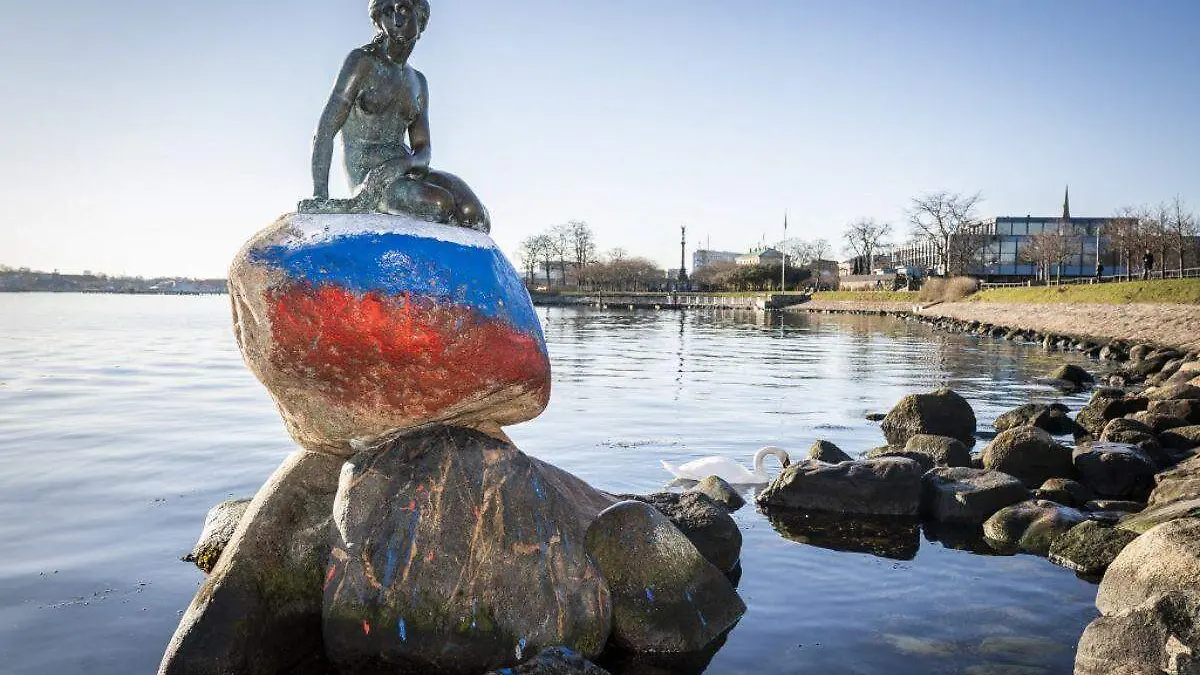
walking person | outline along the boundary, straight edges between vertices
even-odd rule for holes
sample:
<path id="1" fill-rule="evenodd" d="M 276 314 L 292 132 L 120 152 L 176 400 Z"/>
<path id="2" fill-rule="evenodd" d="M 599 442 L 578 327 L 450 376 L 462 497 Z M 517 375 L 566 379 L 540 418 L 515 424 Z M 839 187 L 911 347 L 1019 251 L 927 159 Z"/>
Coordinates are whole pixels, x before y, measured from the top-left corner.
<path id="1" fill-rule="evenodd" d="M 1143 274 L 1142 276 L 1143 280 L 1148 280 L 1151 278 L 1151 274 L 1154 264 L 1155 259 L 1151 251 L 1147 249 L 1143 257 Z"/>

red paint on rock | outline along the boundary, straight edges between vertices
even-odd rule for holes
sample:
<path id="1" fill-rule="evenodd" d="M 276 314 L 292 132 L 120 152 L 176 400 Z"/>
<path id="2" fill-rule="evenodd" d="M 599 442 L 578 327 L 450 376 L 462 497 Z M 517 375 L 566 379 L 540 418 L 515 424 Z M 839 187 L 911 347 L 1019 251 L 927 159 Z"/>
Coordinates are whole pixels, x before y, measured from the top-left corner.
<path id="1" fill-rule="evenodd" d="M 312 382 L 314 387 L 338 403 L 394 409 L 414 418 L 435 416 L 441 411 L 474 396 L 516 385 L 541 393 L 544 406 L 549 396 L 550 366 L 539 340 L 499 322 L 489 320 L 464 307 L 439 305 L 428 301 L 369 293 L 361 296 L 337 287 L 296 285 L 267 293 L 274 342 L 271 360 L 273 366 L 286 374 Z"/>

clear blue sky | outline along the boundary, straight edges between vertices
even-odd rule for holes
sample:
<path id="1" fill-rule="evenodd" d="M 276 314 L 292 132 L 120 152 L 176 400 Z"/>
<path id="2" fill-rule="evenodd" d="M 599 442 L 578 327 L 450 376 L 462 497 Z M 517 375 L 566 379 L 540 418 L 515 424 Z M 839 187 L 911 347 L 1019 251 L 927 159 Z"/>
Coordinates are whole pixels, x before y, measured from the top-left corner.
<path id="1" fill-rule="evenodd" d="M 1067 0 L 852 2 L 664 0 L 432 0 L 432 21 L 412 60 L 431 80 L 434 166 L 463 176 L 491 209 L 496 239 L 511 255 L 523 237 L 572 218 L 591 222 L 602 248 L 619 246 L 672 266 L 677 262 L 679 224 L 716 248 L 737 250 L 779 237 L 783 211 L 790 210 L 793 236 L 836 238 L 844 223 L 862 215 L 899 222 L 912 195 L 938 189 L 985 193 L 981 215 L 1056 213 L 1068 181 L 1077 215 L 1107 215 L 1119 206 L 1181 197 L 1200 206 L 1200 1 Z M 220 276 L 242 242 L 310 192 L 308 142 L 344 54 L 372 38 L 365 0 L 212 0 L 200 3 L 117 0 L 73 3 L 0 0 L 0 123 L 5 141 L 0 156 L 0 263 L 47 269 Z"/>

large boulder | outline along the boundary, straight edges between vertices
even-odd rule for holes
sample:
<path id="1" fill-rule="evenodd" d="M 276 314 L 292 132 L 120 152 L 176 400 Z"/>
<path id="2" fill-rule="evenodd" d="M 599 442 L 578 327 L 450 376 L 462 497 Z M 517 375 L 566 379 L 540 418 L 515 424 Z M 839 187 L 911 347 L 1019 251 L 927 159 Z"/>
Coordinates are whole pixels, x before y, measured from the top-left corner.
<path id="1" fill-rule="evenodd" d="M 1158 434 L 1174 428 L 1189 426 L 1190 423 L 1184 419 L 1147 411 L 1143 411 L 1129 416 L 1130 419 L 1146 426 L 1154 434 Z"/>
<path id="2" fill-rule="evenodd" d="M 1074 675 L 1200 675 L 1200 626 L 1196 625 L 1200 612 L 1200 592 L 1193 590 L 1178 590 L 1150 597 L 1141 603 L 1114 614 L 1097 618 L 1086 629 L 1077 647 Z"/>
<path id="3" fill-rule="evenodd" d="M 982 523 L 1002 508 L 1028 499 L 1029 492 L 1019 479 L 1002 472 L 956 467 L 933 469 L 924 475 L 921 502 L 921 515 L 940 522 Z"/>
<path id="4" fill-rule="evenodd" d="M 1200 387 L 1190 384 L 1179 384 L 1177 385 L 1168 385 L 1147 391 L 1147 396 L 1150 401 L 1183 400 L 1191 400 L 1196 401 L 1200 400 Z"/>
<path id="5" fill-rule="evenodd" d="M 913 436 L 920 434 L 947 436 L 957 439 L 969 446 L 975 443 L 976 419 L 973 409 L 963 397 L 948 389 L 940 389 L 931 393 L 905 396 L 883 421 L 881 427 L 890 445 L 904 445 Z"/>
<path id="6" fill-rule="evenodd" d="M 802 461 L 787 468 L 758 495 L 757 501 L 759 505 L 848 514 L 916 516 L 919 510 L 922 470 L 917 461 L 901 458 L 878 459 L 848 462 L 833 465 L 811 460 Z"/>
<path id="7" fill-rule="evenodd" d="M 626 651 L 675 654 L 698 652 L 716 640 L 739 620 L 746 607 L 724 575 L 704 558 L 684 535 L 658 510 L 642 502 L 624 501 L 606 510 L 590 525 L 586 535 L 586 550 L 601 572 L 612 593 L 612 641 Z"/>
<path id="8" fill-rule="evenodd" d="M 1064 405 L 1058 403 L 1046 405 L 1046 404 L 1031 403 L 1025 404 L 1003 414 L 996 419 L 993 426 L 998 433 L 1021 426 L 1034 426 L 1042 429 L 1055 436 L 1074 434 L 1078 426 L 1068 415 L 1069 409 Z"/>
<path id="9" fill-rule="evenodd" d="M 1193 458 L 1180 464 L 1168 471 L 1160 473 L 1155 476 L 1156 484 L 1148 499 L 1148 504 L 1152 506 L 1161 505 L 1173 502 L 1200 498 L 1200 458 Z"/>
<path id="10" fill-rule="evenodd" d="M 1184 400 L 1158 400 L 1150 402 L 1148 409 L 1149 413 L 1183 420 L 1189 424 L 1200 424 L 1200 401 L 1194 400 Z"/>
<path id="11" fill-rule="evenodd" d="M 331 513 L 342 461 L 334 456 L 300 451 L 290 455 L 252 500 L 213 570 L 183 616 L 160 665 L 159 675 L 277 675 L 305 662 L 319 658 L 322 647 L 322 584 L 333 534 Z"/>
<path id="12" fill-rule="evenodd" d="M 851 457 L 836 445 L 830 442 L 822 440 L 819 440 L 814 443 L 809 452 L 807 458 L 828 463 L 839 463 L 845 461 L 853 461 Z"/>
<path id="13" fill-rule="evenodd" d="M 666 492 L 647 495 L 618 495 L 617 499 L 630 499 L 649 504 L 668 517 L 706 559 L 723 572 L 731 572 L 739 563 L 742 541 L 742 535 L 736 523 L 725 508 L 700 492 L 672 493 Z"/>
<path id="14" fill-rule="evenodd" d="M 1073 461 L 1082 481 L 1098 496 L 1141 500 L 1146 498 L 1153 487 L 1157 466 L 1152 458 L 1134 446 L 1120 443 L 1094 442 L 1080 445 L 1073 453 Z"/>
<path id="15" fill-rule="evenodd" d="M 588 658 L 599 654 L 610 635 L 612 608 L 608 586 L 584 546 L 588 524 L 615 500 L 569 474 L 520 452 L 510 443 L 476 431 L 435 425 L 400 436 L 380 450 L 358 454 L 344 468 L 333 509 L 338 534 L 326 580 L 323 619 L 327 655 L 340 671 L 477 673 L 514 665 L 547 647 L 566 646 Z"/>
<path id="16" fill-rule="evenodd" d="M 251 502 L 248 498 L 239 500 L 229 500 L 213 507 L 207 514 L 201 535 L 190 553 L 183 557 L 183 561 L 193 563 L 206 574 L 212 572 L 218 561 L 220 556 L 232 538 Z"/>
<path id="17" fill-rule="evenodd" d="M 405 429 L 437 421 L 468 426 L 509 425 L 534 418 L 547 406 L 550 389 L 550 365 L 540 325 L 521 278 L 489 237 L 477 231 L 381 214 L 287 215 L 247 243 L 233 263 L 229 278 L 237 339 L 248 366 L 272 394 L 294 439 L 307 449 L 348 457 Z"/>
<path id="18" fill-rule="evenodd" d="M 984 535 L 999 550 L 1018 550 L 1045 557 L 1056 540 L 1077 525 L 1088 519 L 1086 515 L 1080 511 L 1051 502 L 1031 500 L 1006 507 L 989 518 L 983 525 Z"/>
<path id="19" fill-rule="evenodd" d="M 983 461 L 985 468 L 1006 473 L 1021 479 L 1028 488 L 1037 488 L 1050 478 L 1070 478 L 1074 476 L 1071 450 L 1059 444 L 1046 432 L 1038 428 L 1026 426 L 1008 430 L 996 436 L 983 452 Z"/>
<path id="20" fill-rule="evenodd" d="M 1200 587 L 1200 519 L 1188 518 L 1164 523 L 1143 534 L 1126 547 L 1110 565 L 1098 590 L 1096 605 L 1103 615 L 1110 616 L 1129 610 L 1162 593 L 1180 590 L 1194 590 Z"/>
<path id="21" fill-rule="evenodd" d="M 1089 520 L 1075 526 L 1054 541 L 1049 550 L 1049 558 L 1050 562 L 1072 570 L 1079 574 L 1090 577 L 1101 575 L 1124 548 L 1139 535 L 1099 521 Z"/>
<path id="22" fill-rule="evenodd" d="M 1189 426 L 1174 428 L 1159 435 L 1159 439 L 1164 447 L 1170 450 L 1179 451 L 1186 451 L 1200 448 L 1200 425 Z"/>

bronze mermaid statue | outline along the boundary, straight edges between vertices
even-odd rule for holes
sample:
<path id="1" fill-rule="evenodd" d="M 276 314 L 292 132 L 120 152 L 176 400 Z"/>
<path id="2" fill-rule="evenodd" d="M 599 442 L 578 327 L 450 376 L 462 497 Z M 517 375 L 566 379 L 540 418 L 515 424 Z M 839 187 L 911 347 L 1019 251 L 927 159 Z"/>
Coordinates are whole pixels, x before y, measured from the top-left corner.
<path id="1" fill-rule="evenodd" d="M 412 216 L 420 219 L 490 232 L 490 219 L 484 206 L 463 180 L 451 174 L 430 169 L 429 93 L 425 76 L 407 63 L 428 22 L 430 9 L 428 0 L 369 0 L 369 12 L 378 32 L 372 42 L 351 52 L 346 59 L 319 122 L 313 143 L 312 164 L 314 198 L 300 202 L 300 213 L 381 213 Z M 329 199 L 329 179 L 335 136 L 342 134 L 346 169 L 354 194 L 348 199 Z"/>

